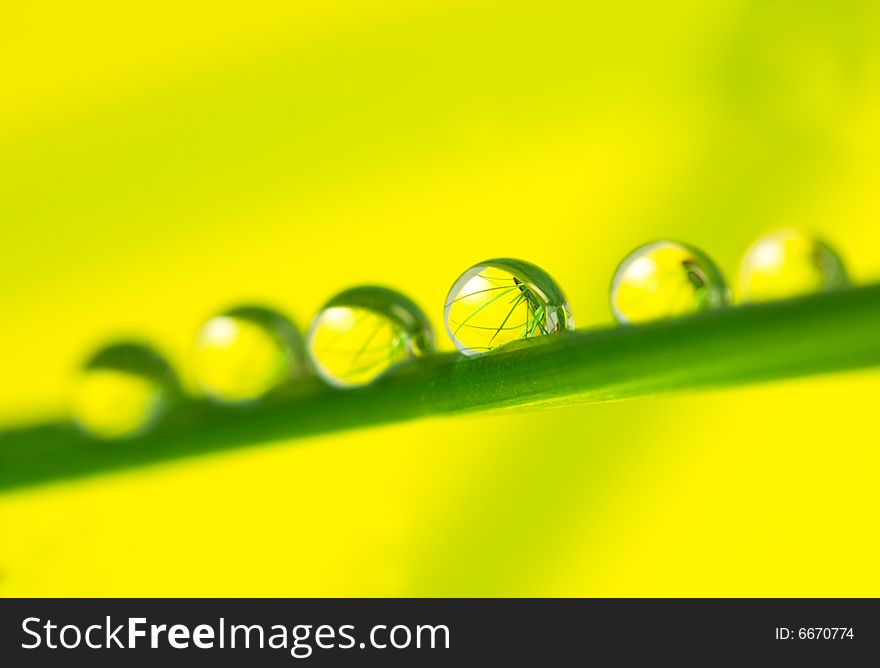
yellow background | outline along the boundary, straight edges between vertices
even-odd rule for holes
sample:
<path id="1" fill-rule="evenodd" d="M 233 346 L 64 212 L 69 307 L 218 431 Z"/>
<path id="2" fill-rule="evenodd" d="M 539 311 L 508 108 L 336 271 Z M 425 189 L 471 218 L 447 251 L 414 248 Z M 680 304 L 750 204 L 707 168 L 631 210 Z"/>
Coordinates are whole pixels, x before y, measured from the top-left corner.
<path id="1" fill-rule="evenodd" d="M 666 236 L 706 249 L 732 277 L 740 254 L 758 234 L 784 224 L 816 230 L 838 248 L 859 283 L 880 278 L 880 8 L 873 1 L 461 2 L 364 1 L 119 3 L 10 0 L 0 10 L 0 419 L 12 425 L 62 413 L 71 370 L 95 345 L 125 334 L 154 340 L 185 373 L 189 349 L 200 321 L 220 308 L 252 301 L 281 307 L 303 326 L 332 293 L 358 283 L 380 283 L 402 290 L 425 308 L 447 350 L 441 319 L 445 291 L 463 269 L 490 256 L 522 257 L 547 269 L 567 291 L 579 326 L 611 322 L 606 294 L 614 266 L 635 245 Z M 535 412 L 424 421 L 294 441 L 0 495 L 0 594 L 8 596 L 258 595 L 263 596 L 547 595 L 552 596 L 879 595 L 877 371 L 722 391 Z"/>

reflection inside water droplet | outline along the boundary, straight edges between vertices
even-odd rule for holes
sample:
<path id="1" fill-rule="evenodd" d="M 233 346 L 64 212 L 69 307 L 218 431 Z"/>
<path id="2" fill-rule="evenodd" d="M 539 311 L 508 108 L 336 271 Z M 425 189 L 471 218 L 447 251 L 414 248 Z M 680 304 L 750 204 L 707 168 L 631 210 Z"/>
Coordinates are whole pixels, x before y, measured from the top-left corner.
<path id="1" fill-rule="evenodd" d="M 213 317 L 204 324 L 197 335 L 193 357 L 193 370 L 197 384 L 208 397 L 222 403 L 245 403 L 258 400 L 302 371 L 304 355 L 301 337 L 293 324 L 281 314 L 263 307 L 249 306 L 234 309 Z"/>
<path id="2" fill-rule="evenodd" d="M 669 241 L 658 241 L 638 248 L 625 258 L 616 270 L 611 286 L 611 307 L 615 317 L 620 323 L 636 323 L 682 316 L 727 305 L 729 301 L 728 289 L 723 277 L 711 259 L 700 251 L 687 245 Z"/>
<path id="3" fill-rule="evenodd" d="M 459 350 L 468 355 L 488 352 L 511 342 L 575 328 L 570 309 L 562 292 L 553 279 L 538 267 L 525 261 L 509 259 L 497 259 L 483 262 L 468 269 L 455 281 L 447 296 L 444 311 L 444 319 L 449 336 Z"/>
<path id="4" fill-rule="evenodd" d="M 309 355 L 316 372 L 327 382 L 337 387 L 346 388 L 368 384 L 395 367 L 414 357 L 433 351 L 434 345 L 433 333 L 427 319 L 418 307 L 406 297 L 394 291 L 374 286 L 363 286 L 344 291 L 329 301 L 316 316 L 310 328 L 307 343 Z"/>
<path id="5" fill-rule="evenodd" d="M 781 230 L 760 238 L 749 248 L 741 261 L 737 287 L 738 299 L 742 302 L 756 302 L 787 298 L 846 287 L 848 282 L 844 266 L 837 254 L 823 242 L 811 236 L 795 230 Z"/>
<path id="6" fill-rule="evenodd" d="M 128 438 L 143 434 L 159 421 L 179 394 L 179 386 L 170 365 L 152 348 L 138 343 L 117 343 L 104 348 L 89 359 L 78 373 L 72 389 L 70 411 L 73 422 L 86 433 L 97 438 L 111 440 Z"/>

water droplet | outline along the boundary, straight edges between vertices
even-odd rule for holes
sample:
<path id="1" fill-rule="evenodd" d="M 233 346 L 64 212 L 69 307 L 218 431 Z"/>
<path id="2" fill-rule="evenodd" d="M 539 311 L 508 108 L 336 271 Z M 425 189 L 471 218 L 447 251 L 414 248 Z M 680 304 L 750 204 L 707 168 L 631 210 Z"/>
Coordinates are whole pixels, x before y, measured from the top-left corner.
<path id="1" fill-rule="evenodd" d="M 383 287 L 363 286 L 350 289 L 338 294 L 325 304 L 312 323 L 307 339 L 307 347 L 316 372 L 328 383 L 337 387 L 346 388 L 368 384 L 394 367 L 415 357 L 434 351 L 434 338 L 430 324 L 417 305 L 401 294 Z"/>
<path id="2" fill-rule="evenodd" d="M 150 347 L 136 343 L 116 343 L 99 351 L 84 364 L 75 381 L 71 398 L 71 416 L 75 424 L 86 433 L 97 438 L 111 440 L 128 438 L 143 434 L 159 421 L 179 394 L 179 385 L 172 369 L 162 356 Z"/>
<path id="3" fill-rule="evenodd" d="M 209 398 L 222 403 L 246 403 L 258 400 L 303 371 L 304 354 L 302 340 L 295 326 L 284 316 L 270 309 L 254 306 L 246 306 L 231 310 L 210 318 L 201 328 L 196 338 L 193 360 L 194 377 L 199 387 Z"/>
<path id="4" fill-rule="evenodd" d="M 823 242 L 811 236 L 795 230 L 780 230 L 759 238 L 746 252 L 741 262 L 738 280 L 738 299 L 743 302 L 756 302 L 787 298 L 847 287 L 848 281 L 844 266 L 837 254 Z"/>
<path id="5" fill-rule="evenodd" d="M 465 271 L 455 282 L 447 295 L 444 312 L 445 323 L 449 336 L 460 351 L 468 356 L 490 351 L 511 342 L 575 328 L 572 314 L 562 291 L 549 275 L 538 267 L 525 261 L 509 259 L 494 259 L 477 264 Z"/>
<path id="6" fill-rule="evenodd" d="M 628 255 L 617 268 L 611 285 L 611 308 L 616 319 L 622 323 L 637 323 L 687 315 L 706 310 L 722 307 L 729 303 L 729 291 L 722 275 L 712 260 L 702 252 L 688 245 L 669 241 L 658 241 L 640 247 Z"/>

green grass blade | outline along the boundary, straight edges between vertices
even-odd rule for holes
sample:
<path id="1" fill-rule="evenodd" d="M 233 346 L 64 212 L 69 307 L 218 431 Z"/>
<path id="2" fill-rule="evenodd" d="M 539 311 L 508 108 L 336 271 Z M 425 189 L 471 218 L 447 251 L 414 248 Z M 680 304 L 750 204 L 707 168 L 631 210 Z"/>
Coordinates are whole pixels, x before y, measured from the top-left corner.
<path id="1" fill-rule="evenodd" d="M 562 333 L 513 344 L 495 353 L 468 358 L 456 353 L 437 355 L 408 365 L 371 386 L 352 390 L 333 390 L 311 379 L 302 383 L 296 396 L 278 397 L 259 407 L 245 410 L 222 409 L 197 400 L 183 405 L 160 431 L 122 444 L 89 441 L 65 423 L 39 425 L 0 433 L 0 490 L 266 442 L 431 416 L 512 407 L 594 402 L 676 391 L 712 388 L 880 365 L 880 284 L 793 300 L 717 311 L 678 320 L 636 327 L 618 327 Z"/>

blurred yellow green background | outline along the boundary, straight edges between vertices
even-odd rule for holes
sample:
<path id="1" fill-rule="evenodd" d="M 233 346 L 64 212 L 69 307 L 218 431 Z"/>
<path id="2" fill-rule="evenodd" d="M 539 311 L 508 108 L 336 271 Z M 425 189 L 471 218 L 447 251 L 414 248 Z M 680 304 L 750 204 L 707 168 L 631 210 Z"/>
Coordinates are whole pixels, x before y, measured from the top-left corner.
<path id="1" fill-rule="evenodd" d="M 110 3 L 9 0 L 0 11 L 0 422 L 15 425 L 61 415 L 73 368 L 97 345 L 123 335 L 152 340 L 188 377 L 188 356 L 198 325 L 219 309 L 249 301 L 280 307 L 303 326 L 333 292 L 362 282 L 401 289 L 428 311 L 444 350 L 452 349 L 440 322 L 446 290 L 465 267 L 492 256 L 522 257 L 547 269 L 567 292 L 579 327 L 610 323 L 607 289 L 616 263 L 635 246 L 658 237 L 681 239 L 706 250 L 732 278 L 741 253 L 758 234 L 783 225 L 815 230 L 839 250 L 858 283 L 880 278 L 880 4 L 864 1 L 487 2 L 301 1 Z M 537 411 L 436 419 L 281 443 L 5 493 L 0 498 L 0 596 L 879 596 L 877 372 L 861 372 L 731 390 Z"/>

